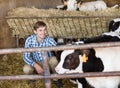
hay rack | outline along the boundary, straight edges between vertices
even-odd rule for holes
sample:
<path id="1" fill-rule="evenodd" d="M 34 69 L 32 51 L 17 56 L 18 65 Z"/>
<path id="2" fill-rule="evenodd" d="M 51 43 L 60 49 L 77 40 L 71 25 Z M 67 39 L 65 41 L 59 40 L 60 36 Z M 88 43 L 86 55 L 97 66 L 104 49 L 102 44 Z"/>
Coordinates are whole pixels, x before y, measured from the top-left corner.
<path id="1" fill-rule="evenodd" d="M 112 19 L 120 17 L 120 16 L 73 16 L 61 17 L 56 16 L 54 17 L 6 17 L 6 20 L 9 26 L 9 28 L 11 31 L 13 36 L 17 36 L 19 40 L 19 38 L 25 38 L 31 34 L 33 33 L 33 26 L 35 22 L 39 21 L 43 21 L 47 24 L 48 28 L 47 32 L 49 36 L 56 38 L 71 38 L 69 39 L 76 38 L 81 38 L 92 37 L 108 31 L 108 26 L 111 19 L 112 21 Z"/>

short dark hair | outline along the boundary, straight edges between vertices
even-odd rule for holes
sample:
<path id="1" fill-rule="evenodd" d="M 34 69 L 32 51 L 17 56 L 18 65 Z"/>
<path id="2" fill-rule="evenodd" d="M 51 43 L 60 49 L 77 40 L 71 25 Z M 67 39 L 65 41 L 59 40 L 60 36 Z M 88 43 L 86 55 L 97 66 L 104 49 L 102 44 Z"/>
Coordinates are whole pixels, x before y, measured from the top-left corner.
<path id="1" fill-rule="evenodd" d="M 34 26 L 34 30 L 37 30 L 37 28 L 42 27 L 47 27 L 47 25 L 42 21 L 37 21 Z"/>

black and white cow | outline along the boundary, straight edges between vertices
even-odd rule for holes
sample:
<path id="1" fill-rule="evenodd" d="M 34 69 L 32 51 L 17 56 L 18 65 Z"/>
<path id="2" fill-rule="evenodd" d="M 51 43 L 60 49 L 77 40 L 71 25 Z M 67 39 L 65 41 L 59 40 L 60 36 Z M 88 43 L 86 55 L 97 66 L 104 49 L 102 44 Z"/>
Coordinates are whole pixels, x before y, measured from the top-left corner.
<path id="1" fill-rule="evenodd" d="M 120 71 L 120 65 L 119 67 L 120 61 L 120 47 L 105 47 L 103 48 L 95 48 L 80 50 L 81 49 L 75 50 L 64 50 L 61 54 L 61 59 L 59 63 L 56 67 L 55 69 L 58 74 L 75 73 L 92 72 L 103 72 L 116 71 Z M 118 21 L 119 23 L 120 21 L 119 17 L 118 19 L 115 19 L 110 22 L 111 23 L 109 24 L 114 26 L 109 26 L 109 32 L 107 33 L 103 33 L 103 35 L 95 38 L 90 38 L 85 40 L 86 45 L 88 43 L 99 42 L 99 41 L 103 42 L 120 41 L 120 22 L 119 25 L 118 26 Z M 87 77 L 85 78 L 89 84 L 95 88 L 118 88 L 118 86 L 120 83 L 120 76 L 116 76 L 114 77 Z M 79 78 L 77 80 L 78 88 L 86 88 L 80 83 Z"/>

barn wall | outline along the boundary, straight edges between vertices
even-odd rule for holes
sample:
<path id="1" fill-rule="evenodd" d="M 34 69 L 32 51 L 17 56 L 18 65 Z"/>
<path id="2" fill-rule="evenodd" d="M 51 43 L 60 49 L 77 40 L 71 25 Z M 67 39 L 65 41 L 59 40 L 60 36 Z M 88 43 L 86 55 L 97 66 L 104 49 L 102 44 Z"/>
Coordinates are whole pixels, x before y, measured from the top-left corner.
<path id="1" fill-rule="evenodd" d="M 46 9 L 51 8 L 55 8 L 56 5 L 62 4 L 61 1 L 62 0 L 0 0 L 0 12 L 1 10 L 0 15 L 0 32 L 1 30 L 0 35 L 0 48 L 8 48 L 15 47 L 15 38 L 11 37 L 11 32 L 9 30 L 4 18 L 5 18 L 6 15 L 9 10 L 19 7 L 23 6 L 24 7 L 31 7 L 33 6 L 37 8 L 42 8 Z M 120 0 L 111 0 L 113 1 L 109 0 L 105 0 L 109 6 L 112 6 L 116 4 L 120 4 Z M 96 1 L 94 0 L 84 0 L 85 2 L 88 1 Z"/>

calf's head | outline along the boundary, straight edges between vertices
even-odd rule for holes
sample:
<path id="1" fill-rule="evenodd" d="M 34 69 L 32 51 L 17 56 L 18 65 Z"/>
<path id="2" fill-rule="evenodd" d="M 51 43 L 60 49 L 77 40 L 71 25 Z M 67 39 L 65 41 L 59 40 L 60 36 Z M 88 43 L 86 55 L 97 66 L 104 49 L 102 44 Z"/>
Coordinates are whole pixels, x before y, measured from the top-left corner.
<path id="1" fill-rule="evenodd" d="M 64 6 L 65 9 L 66 7 L 66 10 L 77 10 L 77 8 L 78 8 L 81 1 L 82 0 L 63 0 Z"/>
<path id="2" fill-rule="evenodd" d="M 109 31 L 115 32 L 120 34 L 120 18 L 116 18 L 116 19 L 111 20 L 109 24 Z"/>
<path id="3" fill-rule="evenodd" d="M 99 72 L 103 71 L 104 67 L 104 66 L 100 58 L 96 56 L 95 50 L 93 49 L 86 49 L 82 50 L 65 50 L 61 53 L 61 57 L 59 58 L 61 58 L 59 63 L 56 67 L 55 69 L 58 74 L 73 73 L 89 72 Z"/>
<path id="4" fill-rule="evenodd" d="M 66 73 L 72 73 L 72 71 L 74 71 L 79 67 L 80 63 L 80 59 L 79 58 L 81 54 L 80 50 L 64 50 L 61 54 L 61 59 L 59 63 L 56 67 L 55 69 L 57 73 L 61 74 Z"/>

